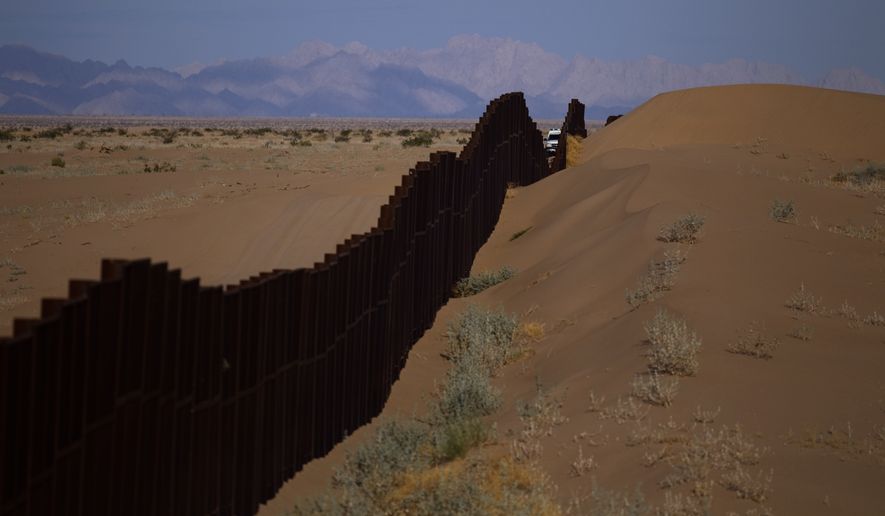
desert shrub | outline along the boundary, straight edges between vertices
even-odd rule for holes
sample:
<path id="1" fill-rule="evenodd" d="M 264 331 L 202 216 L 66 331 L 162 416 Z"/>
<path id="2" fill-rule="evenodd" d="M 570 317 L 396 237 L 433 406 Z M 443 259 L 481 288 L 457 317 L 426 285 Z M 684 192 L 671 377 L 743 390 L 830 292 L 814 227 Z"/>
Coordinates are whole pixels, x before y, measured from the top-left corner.
<path id="1" fill-rule="evenodd" d="M 697 241 L 698 234 L 705 222 L 705 217 L 694 213 L 690 213 L 669 224 L 662 227 L 659 233 L 658 239 L 665 242 L 694 243 Z"/>
<path id="2" fill-rule="evenodd" d="M 51 159 L 51 166 L 55 167 L 64 168 L 66 164 L 64 160 L 61 156 L 57 156 Z"/>
<path id="3" fill-rule="evenodd" d="M 334 142 L 349 142 L 351 137 L 351 129 L 340 130 L 339 134 L 334 137 Z"/>
<path id="4" fill-rule="evenodd" d="M 432 412 L 437 420 L 444 421 L 456 421 L 476 418 L 491 414 L 501 405 L 500 392 L 492 386 L 489 368 L 478 355 L 469 355 L 461 358 L 448 372 L 443 386 L 439 389 Z"/>
<path id="5" fill-rule="evenodd" d="M 400 137 L 408 137 L 412 135 L 413 131 L 410 129 L 399 129 L 401 130 L 397 130 L 395 134 Z"/>
<path id="6" fill-rule="evenodd" d="M 87 148 L 87 144 L 84 140 L 80 140 L 77 144 L 74 145 L 74 148 L 81 151 L 86 149 Z"/>
<path id="7" fill-rule="evenodd" d="M 501 312 L 481 309 L 475 306 L 471 306 L 448 327 L 446 334 L 448 345 L 445 357 L 457 364 L 477 357 L 479 364 L 483 365 L 490 374 L 495 372 L 512 358 L 518 355 L 520 350 L 514 345 L 513 336 L 519 325 L 516 317 Z"/>
<path id="8" fill-rule="evenodd" d="M 681 264 L 685 261 L 685 257 L 679 249 L 666 251 L 662 261 L 652 260 L 649 264 L 646 274 L 641 278 L 635 290 L 627 290 L 625 297 L 628 304 L 634 308 L 658 298 L 666 291 L 671 290 L 675 284 L 675 279 Z"/>
<path id="9" fill-rule="evenodd" d="M 461 419 L 442 426 L 434 432 L 435 450 L 435 457 L 437 461 L 447 462 L 464 456 L 472 449 L 485 442 L 488 436 L 488 431 L 479 419 Z"/>
<path id="10" fill-rule="evenodd" d="M 775 220 L 779 222 L 790 222 L 796 219 L 797 213 L 794 204 L 792 200 L 783 201 L 775 199 L 773 202 L 770 209 L 770 216 Z"/>
<path id="11" fill-rule="evenodd" d="M 380 131 L 379 134 L 380 137 L 390 137 L 393 135 L 392 131 L 386 130 L 382 131 Z"/>
<path id="12" fill-rule="evenodd" d="M 738 336 L 737 340 L 729 345 L 726 350 L 731 353 L 749 356 L 754 358 L 767 359 L 773 358 L 773 353 L 779 344 L 778 339 L 764 335 L 764 327 L 754 321 L 744 333 Z"/>
<path id="13" fill-rule="evenodd" d="M 62 136 L 66 133 L 63 128 L 50 128 L 38 132 L 34 134 L 34 138 L 39 138 L 54 139 Z"/>
<path id="14" fill-rule="evenodd" d="M 117 134 L 120 136 L 127 136 L 128 134 L 128 133 L 127 129 L 123 128 L 121 128 L 117 130 Z M 194 131 L 197 132 L 199 131 Z"/>
<path id="15" fill-rule="evenodd" d="M 591 496 L 592 508 L 591 514 L 602 516 L 640 516 L 651 514 L 651 510 L 645 501 L 645 497 L 638 486 L 633 493 L 621 492 L 606 489 L 598 486 L 594 483 Z"/>
<path id="16" fill-rule="evenodd" d="M 15 139 L 15 136 L 12 130 L 6 129 L 0 129 L 0 141 L 11 141 Z"/>
<path id="17" fill-rule="evenodd" d="M 426 426 L 412 420 L 399 420 L 393 419 L 381 424 L 370 441 L 360 446 L 352 453 L 348 454 L 342 467 L 336 470 L 333 475 L 333 485 L 341 489 L 345 498 L 354 501 L 358 500 L 361 506 L 378 509 L 384 507 L 384 498 L 395 486 L 400 477 L 406 472 L 424 469 L 431 465 L 429 433 Z"/>
<path id="18" fill-rule="evenodd" d="M 453 290 L 454 297 L 465 297 L 474 295 L 511 278 L 515 275 L 516 271 L 509 266 L 505 266 L 496 271 L 484 271 L 466 278 L 464 278 L 457 282 Z"/>
<path id="19" fill-rule="evenodd" d="M 458 138 L 456 141 L 457 144 L 461 145 L 465 145 L 467 144 L 469 140 L 466 138 Z"/>
<path id="20" fill-rule="evenodd" d="M 864 167 L 856 168 L 848 172 L 843 171 L 836 174 L 830 178 L 832 182 L 847 183 L 859 188 L 866 188 L 878 181 L 885 181 L 885 164 L 877 164 L 869 163 Z"/>
<path id="21" fill-rule="evenodd" d="M 667 407 L 671 405 L 678 391 L 678 380 L 674 378 L 663 378 L 654 372 L 647 375 L 638 375 L 633 379 L 631 395 L 649 404 Z"/>
<path id="22" fill-rule="evenodd" d="M 661 308 L 652 320 L 645 325 L 645 330 L 651 346 L 647 354 L 649 371 L 680 376 L 693 376 L 697 371 L 699 365 L 697 355 L 701 346 L 701 341 L 694 332 L 690 330 L 684 320 L 669 314 Z"/>
<path id="23" fill-rule="evenodd" d="M 817 313 L 820 310 L 822 299 L 816 297 L 808 290 L 806 288 L 803 281 L 800 285 L 800 289 L 791 294 L 789 298 L 785 302 L 785 306 L 794 310 L 801 312 Z"/>
<path id="24" fill-rule="evenodd" d="M 875 311 L 868 316 L 864 318 L 863 322 L 868 325 L 875 326 L 885 326 L 885 316 Z"/>
<path id="25" fill-rule="evenodd" d="M 433 137 L 430 133 L 422 132 L 417 133 L 410 137 L 403 140 L 401 145 L 404 147 L 415 147 L 420 146 L 429 147 L 433 142 Z"/>
<path id="26" fill-rule="evenodd" d="M 260 127 L 258 128 L 248 128 L 243 130 L 243 134 L 253 136 L 263 136 L 273 132 L 272 128 L 268 127 Z"/>

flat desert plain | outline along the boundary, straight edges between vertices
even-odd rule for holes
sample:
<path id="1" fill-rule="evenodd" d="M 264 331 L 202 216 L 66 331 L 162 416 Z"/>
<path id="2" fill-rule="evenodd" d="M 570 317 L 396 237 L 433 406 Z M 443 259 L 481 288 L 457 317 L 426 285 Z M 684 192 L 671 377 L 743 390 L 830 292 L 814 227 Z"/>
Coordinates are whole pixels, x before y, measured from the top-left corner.
<path id="1" fill-rule="evenodd" d="M 184 277 L 200 277 L 205 285 L 234 284 L 264 270 L 309 267 L 351 234 L 364 232 L 376 224 L 380 207 L 410 168 L 436 150 L 458 151 L 471 133 L 475 121 L 363 120 L 240 121 L 144 119 L 64 119 L 0 119 L 0 287 L 0 335 L 10 335 L 13 317 L 36 317 L 43 297 L 66 297 L 69 278 L 98 278 L 101 258 L 150 258 L 182 269 Z M 428 145 L 402 146 L 404 140 L 427 134 Z"/>
<path id="2" fill-rule="evenodd" d="M 261 511 L 277 515 L 330 488 L 332 475 L 359 446 L 371 441 L 379 422 L 423 416 L 448 367 L 446 330 L 471 304 L 518 315 L 530 336 L 530 352 L 503 368 L 493 380 L 502 397 L 501 409 L 484 420 L 492 437 L 467 454 L 535 460 L 549 480 L 557 514 L 645 514 L 638 507 L 660 514 L 881 514 L 885 504 L 885 228 L 885 97 L 790 86 L 755 85 L 704 88 L 662 94 L 576 145 L 575 165 L 538 183 L 511 191 L 496 230 L 475 261 L 474 272 L 513 267 L 517 275 L 475 296 L 451 300 L 439 313 L 434 326 L 414 347 L 382 416 L 347 438 L 326 457 L 307 465 Z M 652 340 L 674 332 L 697 346 L 694 363 L 650 375 Z M 680 242 L 668 242 L 664 227 L 702 219 L 700 231 Z M 434 476 L 438 480 L 460 470 L 451 465 Z M 519 410 L 524 401 L 537 410 Z"/>

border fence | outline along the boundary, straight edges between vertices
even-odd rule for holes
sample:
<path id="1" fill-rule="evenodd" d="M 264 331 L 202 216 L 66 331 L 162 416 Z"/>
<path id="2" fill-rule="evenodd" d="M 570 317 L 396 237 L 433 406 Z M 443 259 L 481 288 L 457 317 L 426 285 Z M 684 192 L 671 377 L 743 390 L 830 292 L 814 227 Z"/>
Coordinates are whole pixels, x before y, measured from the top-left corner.
<path id="1" fill-rule="evenodd" d="M 582 138 L 587 138 L 587 131 L 585 127 L 585 106 L 577 99 L 573 99 L 569 102 L 567 113 L 562 128 L 555 155 L 551 165 L 551 172 L 557 172 L 566 168 L 567 164 L 566 158 L 567 154 L 568 135 L 578 136 Z"/>
<path id="2" fill-rule="evenodd" d="M 310 269 L 268 271 L 227 287 L 201 285 L 199 279 L 182 279 L 180 271 L 148 260 L 102 260 L 100 281 L 71 280 L 67 299 L 43 299 L 40 319 L 15 319 L 13 336 L 0 339 L 0 512 L 1 516 L 54 514 L 85 515 L 251 514 L 307 462 L 328 452 L 337 442 L 380 412 L 411 348 L 449 297 L 454 282 L 469 274 L 474 256 L 495 228 L 508 184 L 528 185 L 550 174 L 541 135 L 529 115 L 522 93 L 508 93 L 491 102 L 461 153 L 436 152 L 405 175 L 381 211 L 376 228 L 349 238 Z"/>

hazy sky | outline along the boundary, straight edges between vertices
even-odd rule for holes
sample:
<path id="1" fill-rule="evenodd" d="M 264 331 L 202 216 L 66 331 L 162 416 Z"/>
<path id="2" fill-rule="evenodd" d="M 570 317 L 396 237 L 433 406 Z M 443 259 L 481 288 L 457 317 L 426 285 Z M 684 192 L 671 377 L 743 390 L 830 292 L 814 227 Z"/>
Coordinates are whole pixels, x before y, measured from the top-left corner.
<path id="1" fill-rule="evenodd" d="M 606 1 L 522 0 L 256 0 L 251 2 L 227 0 L 0 0 L 0 44 L 21 43 L 79 60 L 93 58 L 108 62 L 124 59 L 131 64 L 173 67 L 189 63 L 286 54 L 301 41 L 317 39 L 340 45 L 357 40 L 375 49 L 441 47 L 453 35 L 467 33 L 506 37 L 536 43 L 569 59 L 577 53 L 609 60 L 633 59 L 652 54 L 677 63 L 694 64 L 723 61 L 735 57 L 787 65 L 812 81 L 831 68 L 856 66 L 885 81 L 885 0 L 610 0 Z"/>

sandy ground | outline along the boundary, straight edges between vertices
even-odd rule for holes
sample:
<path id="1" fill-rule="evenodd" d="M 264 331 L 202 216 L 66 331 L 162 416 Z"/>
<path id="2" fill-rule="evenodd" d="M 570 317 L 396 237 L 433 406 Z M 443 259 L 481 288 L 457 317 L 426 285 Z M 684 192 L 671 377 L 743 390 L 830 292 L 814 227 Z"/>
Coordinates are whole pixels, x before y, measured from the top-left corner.
<path id="1" fill-rule="evenodd" d="M 181 268 L 186 277 L 200 276 L 205 284 L 229 284 L 264 270 L 310 266 L 351 234 L 369 230 L 376 223 L 380 208 L 408 169 L 437 149 L 457 151 L 472 129 L 468 123 L 437 122 L 446 128 L 430 147 L 403 147 L 394 121 L 309 121 L 325 133 L 301 131 L 302 137 L 292 146 L 293 136 L 281 128 L 258 134 L 231 127 L 231 121 L 213 122 L 208 132 L 201 124 L 198 133 L 178 134 L 167 144 L 164 134 L 149 135 L 161 126 L 131 126 L 120 120 L 90 120 L 74 126 L 72 132 L 53 139 L 36 137 L 46 127 L 35 126 L 26 131 L 19 120 L 11 139 L 0 143 L 0 335 L 10 334 L 12 318 L 36 316 L 41 298 L 65 296 L 68 278 L 97 278 L 102 257 L 149 258 Z M 354 128 L 349 141 L 334 141 L 344 128 Z M 374 128 L 369 142 L 357 130 Z M 399 122 L 430 129 L 428 122 Z M 64 167 L 50 165 L 55 157 L 64 161 Z"/>
<path id="2" fill-rule="evenodd" d="M 759 85 L 707 88 L 663 94 L 583 142 L 579 164 L 532 186 L 518 189 L 506 203 L 498 228 L 476 259 L 475 271 L 511 266 L 519 275 L 476 296 L 452 301 L 439 313 L 434 327 L 415 345 L 383 415 L 420 413 L 447 365 L 440 355 L 446 325 L 470 303 L 503 309 L 545 324 L 546 333 L 532 356 L 507 367 L 496 381 L 506 397 L 502 409 L 487 422 L 497 426 L 497 437 L 482 453 L 505 453 L 521 427 L 515 404 L 533 397 L 539 384 L 561 403 L 561 419 L 543 439 L 540 464 L 558 487 L 556 494 L 563 506 L 581 499 L 583 514 L 594 486 L 627 493 L 639 489 L 649 504 L 658 505 L 675 493 L 687 496 L 690 483 L 666 489 L 660 484 L 682 464 L 688 444 L 701 442 L 705 432 L 734 436 L 738 424 L 742 442 L 764 453 L 744 461 L 745 481 L 770 488 L 762 504 L 739 496 L 710 464 L 698 466 L 712 484 L 713 513 L 840 514 L 881 514 L 885 499 L 885 288 L 885 181 L 862 186 L 831 180 L 836 175 L 885 158 L 885 97 L 797 87 Z M 645 325 L 661 308 L 682 318 L 702 341 L 697 374 L 680 379 L 673 405 L 662 408 L 631 399 L 631 381 L 647 370 Z M 285 514 L 300 497 L 318 495 L 328 487 L 332 471 L 354 447 L 371 435 L 376 420 L 295 476 L 261 514 Z M 685 258 L 671 290 L 633 310 L 624 294 L 635 287 L 650 263 L 678 247 Z M 692 245 L 658 241 L 660 228 L 691 211 L 706 217 L 700 239 Z M 741 339 L 759 335 L 771 348 L 771 358 L 763 359 L 726 351 Z M 797 214 L 787 222 L 774 221 L 770 213 L 774 201 L 792 202 Z M 797 311 L 786 306 L 803 285 L 815 308 Z M 573 467 L 580 451 L 587 460 L 579 473 Z"/>

